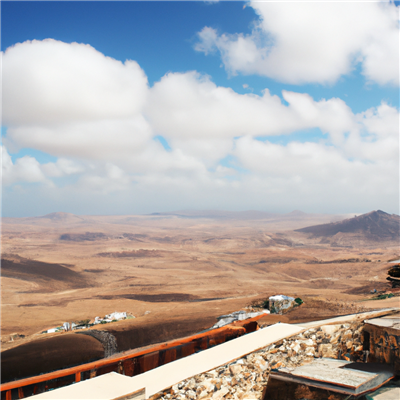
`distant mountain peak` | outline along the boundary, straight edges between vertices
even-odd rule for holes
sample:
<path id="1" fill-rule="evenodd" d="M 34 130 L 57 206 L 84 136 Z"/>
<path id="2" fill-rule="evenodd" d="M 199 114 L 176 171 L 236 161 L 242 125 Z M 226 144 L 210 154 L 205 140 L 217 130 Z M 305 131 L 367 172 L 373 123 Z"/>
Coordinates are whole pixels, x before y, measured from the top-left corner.
<path id="1" fill-rule="evenodd" d="M 286 215 L 291 216 L 304 216 L 308 214 L 300 210 L 294 210 L 291 212 L 286 214 Z"/>
<path id="2" fill-rule="evenodd" d="M 53 221 L 64 221 L 68 219 L 82 219 L 74 214 L 63 212 L 52 212 L 54 213 L 50 213 L 43 216 L 37 217 L 38 218 L 45 219 L 49 219 Z"/>
<path id="3" fill-rule="evenodd" d="M 374 211 L 373 211 L 367 214 L 364 215 L 366 215 L 370 214 L 371 215 L 375 215 L 373 214 L 380 215 L 384 215 L 388 216 L 391 215 L 381 210 L 376 210 Z"/>

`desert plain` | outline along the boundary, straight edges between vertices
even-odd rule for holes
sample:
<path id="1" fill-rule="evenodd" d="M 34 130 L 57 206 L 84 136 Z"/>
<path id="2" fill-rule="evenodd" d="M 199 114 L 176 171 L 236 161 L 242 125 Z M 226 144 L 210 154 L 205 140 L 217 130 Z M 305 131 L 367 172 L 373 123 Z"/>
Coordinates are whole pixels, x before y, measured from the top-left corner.
<path id="1" fill-rule="evenodd" d="M 22 218 L 3 218 L 2 234 L 1 319 L 2 352 L 39 340 L 44 340 L 64 333 L 44 334 L 40 332 L 68 322 L 94 319 L 116 311 L 129 313 L 136 318 L 100 326 L 103 330 L 126 331 L 143 338 L 136 345 L 145 345 L 195 333 L 212 326 L 220 315 L 236 311 L 276 294 L 283 294 L 301 298 L 305 303 L 289 314 L 266 317 L 266 322 L 298 322 L 326 318 L 365 310 L 399 305 L 399 298 L 386 279 L 390 261 L 399 258 L 398 240 L 396 236 L 384 238 L 372 234 L 369 219 L 376 220 L 379 227 L 386 229 L 380 214 L 351 215 L 308 214 L 297 211 L 287 214 L 273 214 L 258 212 L 186 212 L 128 216 L 80 216 L 59 212 L 40 217 Z M 343 220 L 359 223 L 352 232 L 321 235 L 297 230 L 302 228 L 322 224 L 339 223 Z M 394 292 L 395 297 L 385 300 L 371 300 L 376 294 Z M 135 345 L 131 342 L 120 348 L 124 350 Z"/>

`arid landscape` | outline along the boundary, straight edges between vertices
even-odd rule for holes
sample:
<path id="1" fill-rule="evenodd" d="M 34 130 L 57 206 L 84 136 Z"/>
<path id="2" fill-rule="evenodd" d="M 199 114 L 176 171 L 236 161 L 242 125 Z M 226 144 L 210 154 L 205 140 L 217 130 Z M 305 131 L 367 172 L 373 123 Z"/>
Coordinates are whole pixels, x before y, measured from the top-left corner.
<path id="1" fill-rule="evenodd" d="M 4 218 L 2 236 L 2 333 L 2 363 L 17 364 L 18 356 L 28 360 L 29 356 L 50 358 L 49 352 L 59 359 L 80 351 L 80 358 L 66 361 L 73 364 L 100 357 L 99 343 L 90 337 L 68 333 L 40 334 L 45 330 L 69 322 L 95 319 L 115 311 L 128 312 L 136 318 L 100 326 L 117 336 L 119 351 L 177 338 L 209 328 L 216 322 L 216 317 L 245 307 L 258 300 L 278 293 L 302 298 L 305 303 L 289 314 L 264 317 L 264 323 L 310 320 L 399 304 L 396 290 L 386 281 L 389 261 L 399 259 L 399 217 L 376 211 L 361 216 L 308 214 L 297 211 L 287 214 L 272 214 L 257 212 L 232 213 L 216 212 L 185 212 L 132 216 L 79 216 L 60 212 L 33 218 Z M 392 292 L 396 296 L 385 300 L 370 300 L 376 295 Z M 42 372 L 63 366 L 57 364 L 44 366 Z M 20 377 L 30 374 L 25 371 Z"/>

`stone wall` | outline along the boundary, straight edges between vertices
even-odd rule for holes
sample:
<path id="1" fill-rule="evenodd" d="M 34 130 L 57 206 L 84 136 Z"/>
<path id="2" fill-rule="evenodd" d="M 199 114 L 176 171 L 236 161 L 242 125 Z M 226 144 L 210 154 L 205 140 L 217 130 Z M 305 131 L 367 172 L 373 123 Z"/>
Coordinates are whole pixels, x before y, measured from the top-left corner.
<path id="1" fill-rule="evenodd" d="M 93 330 L 88 330 L 86 331 L 81 331 L 76 333 L 94 337 L 96 339 L 101 342 L 104 348 L 104 358 L 106 358 L 118 352 L 116 337 L 107 331 Z"/>
<path id="2" fill-rule="evenodd" d="M 247 355 L 233 362 L 187 379 L 153 396 L 152 400 L 158 399 L 163 400 L 195 400 L 200 399 L 207 400 L 238 399 L 243 400 L 262 399 L 270 370 L 285 367 L 295 367 L 310 362 L 316 357 L 343 358 L 354 361 L 359 361 L 363 359 L 362 339 L 363 323 L 358 322 L 353 324 L 327 325 L 305 331 L 290 338 L 282 340 L 255 352 Z"/>
<path id="3" fill-rule="evenodd" d="M 396 374 L 400 374 L 400 326 L 399 328 L 391 326 L 377 326 L 367 323 L 364 330 L 364 339 L 363 341 L 369 362 L 376 362 L 389 364 L 394 366 Z"/>

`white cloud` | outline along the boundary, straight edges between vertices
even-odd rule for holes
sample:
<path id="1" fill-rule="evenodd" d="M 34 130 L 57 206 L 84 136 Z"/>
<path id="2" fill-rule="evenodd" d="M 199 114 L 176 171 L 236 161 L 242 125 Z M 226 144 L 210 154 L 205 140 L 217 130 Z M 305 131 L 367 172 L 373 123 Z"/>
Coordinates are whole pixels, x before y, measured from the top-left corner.
<path id="1" fill-rule="evenodd" d="M 198 33 L 199 41 L 194 48 L 207 54 L 219 51 L 226 69 L 231 73 L 256 74 L 269 77 L 292 84 L 313 83 L 334 83 L 342 76 L 350 73 L 360 61 L 366 80 L 384 84 L 399 84 L 399 20 L 398 9 L 393 3 L 359 2 L 265 2 L 252 1 L 249 5 L 258 13 L 259 19 L 250 35 L 238 34 L 220 34 L 212 27 L 205 27 Z"/>
<path id="2" fill-rule="evenodd" d="M 33 157 L 27 156 L 21 157 L 16 160 L 15 165 L 13 162 L 5 147 L 1 145 L 2 159 L 2 184 L 7 185 L 13 184 L 17 182 L 23 182 L 34 183 L 38 182 L 45 183 L 49 184 L 50 182 L 45 176 L 41 169 L 40 163 Z"/>
<path id="3" fill-rule="evenodd" d="M 80 157 L 86 159 L 103 159 L 111 156 L 117 158 L 132 156 L 143 148 L 152 137 L 151 128 L 141 114 L 134 117 L 119 119 L 101 119 L 90 121 L 69 122 L 54 124 L 49 124 L 45 122 L 28 125 L 17 125 L 9 127 L 7 131 L 7 139 L 20 147 L 35 148 L 53 155 L 65 157 Z"/>
<path id="4" fill-rule="evenodd" d="M 137 63 L 129 60 L 124 63 L 105 56 L 89 45 L 74 43 L 69 44 L 51 39 L 40 41 L 35 40 L 17 44 L 7 49 L 3 55 L 2 67 L 3 81 L 2 91 L 3 99 L 3 123 L 9 126 L 71 122 L 118 118 L 129 118 L 139 113 L 146 99 L 147 87 L 147 77 Z"/>
<path id="5" fill-rule="evenodd" d="M 284 105 L 279 97 L 265 90 L 262 96 L 247 94 L 241 95 L 228 88 L 218 87 L 207 77 L 194 72 L 184 73 L 171 73 L 164 76 L 151 90 L 149 105 L 146 112 L 155 131 L 166 137 L 169 143 L 200 157 L 210 156 L 212 160 L 224 157 L 231 149 L 231 139 L 245 135 L 258 136 L 266 136 L 287 134 L 295 131 L 317 127 L 333 136 L 342 137 L 344 133 L 355 128 L 356 121 L 350 108 L 340 99 L 334 98 L 317 102 L 307 94 L 284 91 L 283 96 L 290 106 Z"/>
<path id="6" fill-rule="evenodd" d="M 85 168 L 81 164 L 69 159 L 59 158 L 55 163 L 51 162 L 41 165 L 41 169 L 47 177 L 59 177 L 76 174 L 84 172 Z"/>
<path id="7" fill-rule="evenodd" d="M 308 94 L 283 91 L 282 95 L 287 104 L 266 89 L 261 96 L 250 94 L 239 94 L 229 88 L 219 87 L 208 77 L 195 72 L 167 74 L 150 89 L 147 85 L 147 77 L 133 60 L 124 64 L 106 57 L 89 46 L 47 40 L 42 42 L 27 42 L 7 50 L 4 56 L 4 80 L 7 84 L 4 113 L 7 130 L 5 142 L 10 149 L 33 148 L 57 157 L 57 161 L 41 164 L 33 156 L 20 157 L 13 163 L 7 151 L 3 150 L 3 184 L 13 187 L 17 184 L 37 182 L 45 184 L 34 189 L 45 198 L 57 198 L 58 204 L 75 204 L 86 201 L 86 213 L 100 212 L 108 204 L 125 204 L 124 212 L 153 211 L 157 209 L 199 208 L 250 208 L 283 210 L 293 204 L 308 211 L 335 209 L 341 195 L 350 197 L 347 207 L 367 210 L 380 201 L 394 208 L 395 192 L 398 187 L 398 110 L 385 103 L 356 115 L 342 99 L 333 98 L 316 101 Z M 319 128 L 324 134 L 318 143 L 300 143 L 296 138 L 296 131 Z M 285 145 L 272 144 L 273 136 L 292 134 L 292 141 Z M 158 134 L 165 138 L 171 148 L 168 152 L 155 138 Z M 74 175 L 74 179 L 64 179 L 65 188 L 57 187 L 57 178 Z M 99 71 L 83 84 L 92 69 Z M 97 99 L 94 108 L 91 102 L 94 95 Z M 33 192 L 23 197 L 28 201 Z M 15 107 L 22 97 L 21 107 Z M 54 104 L 49 104 L 51 98 L 56 99 Z M 57 89 L 63 94 L 57 98 Z"/>
<path id="8" fill-rule="evenodd" d="M 106 161 L 105 165 L 101 165 L 92 172 L 91 171 L 81 177 L 77 185 L 78 188 L 97 194 L 97 193 L 106 194 L 113 192 L 123 191 L 129 188 L 132 180 L 127 173 L 117 166 Z"/>

